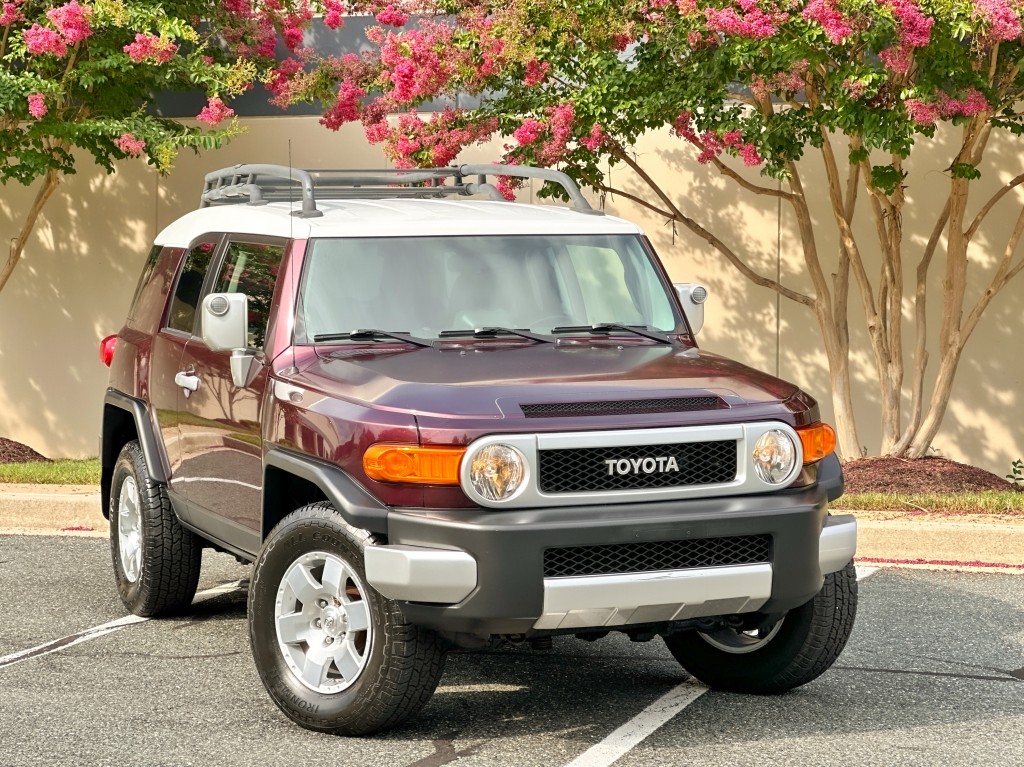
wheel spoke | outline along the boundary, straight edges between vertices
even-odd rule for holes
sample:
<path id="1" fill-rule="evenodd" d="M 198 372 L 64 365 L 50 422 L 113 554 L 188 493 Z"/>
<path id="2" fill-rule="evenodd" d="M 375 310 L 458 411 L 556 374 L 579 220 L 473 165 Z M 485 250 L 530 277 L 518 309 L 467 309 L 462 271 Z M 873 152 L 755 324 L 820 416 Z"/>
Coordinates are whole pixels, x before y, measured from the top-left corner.
<path id="1" fill-rule="evenodd" d="M 351 641 L 347 640 L 340 643 L 336 650 L 332 653 L 332 658 L 344 680 L 349 680 L 353 679 L 360 669 L 361 658 L 355 649 Z"/>
<path id="2" fill-rule="evenodd" d="M 303 680 L 314 687 L 318 687 L 322 685 L 325 679 L 327 670 L 333 658 L 325 652 L 322 648 L 318 648 L 311 647 L 306 654 L 301 674 Z"/>
<path id="3" fill-rule="evenodd" d="M 291 614 L 280 616 L 277 620 L 278 635 L 281 641 L 287 644 L 294 644 L 307 641 L 310 629 L 310 619 L 302 613 L 291 613 Z"/>
<path id="4" fill-rule="evenodd" d="M 344 608 L 348 621 L 348 630 L 352 632 L 365 631 L 369 626 L 369 620 L 367 604 L 365 600 L 355 602 L 351 602 L 344 604 Z"/>
<path id="5" fill-rule="evenodd" d="M 290 568 L 287 574 L 286 579 L 289 586 L 297 599 L 305 605 L 313 602 L 321 591 L 321 586 L 312 577 L 307 568 L 303 565 L 296 564 Z"/>
<path id="6" fill-rule="evenodd" d="M 324 590 L 336 597 L 340 598 L 346 576 L 346 570 L 341 562 L 333 557 L 327 557 L 325 561 L 322 578 Z"/>

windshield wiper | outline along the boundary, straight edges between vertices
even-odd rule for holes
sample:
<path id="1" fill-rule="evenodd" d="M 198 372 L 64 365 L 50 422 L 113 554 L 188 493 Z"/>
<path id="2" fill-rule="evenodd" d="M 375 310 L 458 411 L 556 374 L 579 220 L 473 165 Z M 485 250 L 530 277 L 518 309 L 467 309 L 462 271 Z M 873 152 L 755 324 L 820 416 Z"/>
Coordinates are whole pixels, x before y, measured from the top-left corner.
<path id="1" fill-rule="evenodd" d="M 321 342 L 341 340 L 365 341 L 374 341 L 380 339 L 393 339 L 405 342 L 421 347 L 431 347 L 432 343 L 427 340 L 412 336 L 410 333 L 401 331 L 388 331 L 377 329 L 356 329 L 346 333 L 320 334 L 314 336 L 314 342 Z"/>
<path id="2" fill-rule="evenodd" d="M 552 329 L 552 334 L 582 332 L 607 335 L 614 331 L 627 332 L 662 343 L 673 344 L 673 340 L 664 334 L 649 330 L 647 326 L 635 326 L 618 323 L 598 323 L 593 325 L 571 326 L 559 326 Z"/>
<path id="3" fill-rule="evenodd" d="M 438 335 L 439 338 L 447 338 L 471 336 L 475 338 L 493 338 L 499 335 L 511 335 L 543 343 L 552 343 L 556 340 L 548 336 L 531 332 L 526 329 L 516 329 L 512 328 L 488 326 L 472 329 L 458 329 L 441 331 Z"/>

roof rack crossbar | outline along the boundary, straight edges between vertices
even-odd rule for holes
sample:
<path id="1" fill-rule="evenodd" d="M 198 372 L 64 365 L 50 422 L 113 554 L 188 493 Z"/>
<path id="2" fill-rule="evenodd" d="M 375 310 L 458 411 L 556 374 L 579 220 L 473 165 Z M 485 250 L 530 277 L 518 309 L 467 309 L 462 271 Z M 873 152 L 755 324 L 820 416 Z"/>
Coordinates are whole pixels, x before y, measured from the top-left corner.
<path id="1" fill-rule="evenodd" d="M 273 201 L 294 201 L 294 185 L 301 187 L 302 217 L 322 216 L 316 205 L 317 193 L 321 199 L 423 197 L 467 196 L 486 193 L 491 199 L 503 199 L 497 187 L 487 181 L 488 176 L 505 176 L 521 178 L 534 178 L 555 183 L 562 187 L 577 211 L 600 214 L 591 207 L 573 180 L 565 173 L 549 169 L 497 164 L 480 164 L 418 169 L 298 169 L 280 165 L 242 164 L 206 174 L 200 207 L 221 204 L 236 204 L 247 201 L 251 205 L 261 205 Z M 466 179 L 472 176 L 478 177 L 476 183 Z"/>

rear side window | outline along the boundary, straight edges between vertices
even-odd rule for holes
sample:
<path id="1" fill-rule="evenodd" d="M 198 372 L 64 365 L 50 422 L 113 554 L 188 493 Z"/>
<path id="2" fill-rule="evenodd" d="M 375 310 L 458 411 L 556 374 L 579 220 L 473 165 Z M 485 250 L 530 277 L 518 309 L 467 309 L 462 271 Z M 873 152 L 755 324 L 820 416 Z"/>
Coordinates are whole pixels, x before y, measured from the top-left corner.
<path id="1" fill-rule="evenodd" d="M 141 294 L 143 290 L 150 280 L 156 267 L 160 255 L 162 251 L 162 246 L 157 245 L 152 248 L 149 254 L 136 288 L 130 306 L 128 318 L 130 319 L 134 318 Z"/>
<path id="2" fill-rule="evenodd" d="M 213 288 L 214 293 L 245 293 L 248 297 L 249 321 L 249 349 L 263 349 L 276 281 L 284 250 L 281 244 L 230 242 L 221 271 Z"/>
<path id="3" fill-rule="evenodd" d="M 194 328 L 197 308 L 206 274 L 215 251 L 216 243 L 206 242 L 197 245 L 190 249 L 186 257 L 172 300 L 168 320 L 167 327 L 191 334 Z"/>

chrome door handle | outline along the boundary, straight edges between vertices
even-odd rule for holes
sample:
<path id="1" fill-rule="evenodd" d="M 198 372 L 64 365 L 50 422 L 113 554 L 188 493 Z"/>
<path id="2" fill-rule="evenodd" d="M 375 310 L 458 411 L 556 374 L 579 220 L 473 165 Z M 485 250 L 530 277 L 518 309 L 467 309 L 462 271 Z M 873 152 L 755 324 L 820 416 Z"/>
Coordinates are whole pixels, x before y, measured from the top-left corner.
<path id="1" fill-rule="evenodd" d="M 176 385 L 193 392 L 198 390 L 200 382 L 200 380 L 198 376 L 183 372 L 178 372 L 175 376 L 174 381 Z"/>

